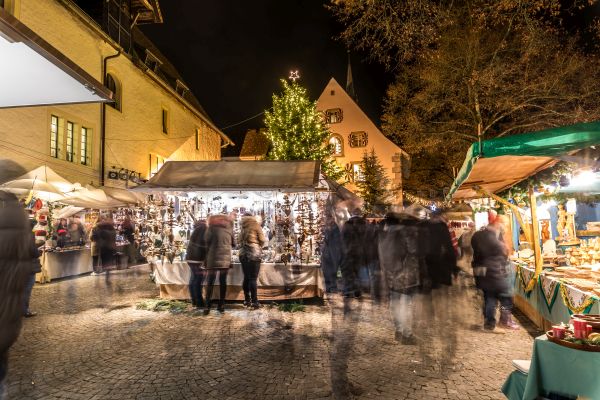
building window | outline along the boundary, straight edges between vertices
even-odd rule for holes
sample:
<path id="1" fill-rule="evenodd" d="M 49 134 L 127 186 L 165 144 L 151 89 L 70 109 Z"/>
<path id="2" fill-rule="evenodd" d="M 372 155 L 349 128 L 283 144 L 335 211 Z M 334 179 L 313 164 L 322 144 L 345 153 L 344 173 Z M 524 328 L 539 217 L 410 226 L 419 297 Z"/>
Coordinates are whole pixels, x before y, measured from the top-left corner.
<path id="1" fill-rule="evenodd" d="M 195 144 L 196 150 L 198 150 L 200 149 L 201 139 L 201 130 L 200 128 L 196 128 Z"/>
<path id="2" fill-rule="evenodd" d="M 83 165 L 91 166 L 91 129 L 84 127 L 82 127 L 81 130 L 80 154 L 80 163 Z"/>
<path id="3" fill-rule="evenodd" d="M 350 147 L 355 148 L 366 147 L 368 143 L 368 136 L 366 132 L 362 131 L 358 131 L 356 132 L 351 132 L 349 135 L 349 143 Z"/>
<path id="4" fill-rule="evenodd" d="M 328 142 L 330 148 L 331 154 L 331 155 L 339 157 L 339 156 L 343 156 L 343 140 L 341 136 L 336 134 L 333 134 L 335 135 L 331 136 Z"/>
<path id="5" fill-rule="evenodd" d="M 331 96 L 334 96 L 335 94 L 335 90 L 331 90 L 330 93 Z"/>
<path id="6" fill-rule="evenodd" d="M 185 95 L 189 90 L 189 89 L 183 82 L 178 79 L 176 79 L 176 91 L 181 97 L 185 97 Z"/>
<path id="7" fill-rule="evenodd" d="M 145 60 L 144 62 L 147 67 L 153 71 L 156 72 L 158 69 L 162 64 L 162 63 L 158 57 L 157 57 L 152 53 L 148 50 L 146 48 L 146 55 Z"/>
<path id="8" fill-rule="evenodd" d="M 59 120 L 57 116 L 53 115 L 51 117 L 51 121 L 50 144 L 50 153 L 51 157 L 58 158 L 59 150 Z"/>
<path id="9" fill-rule="evenodd" d="M 75 152 L 74 151 L 74 125 L 72 122 L 68 121 L 66 125 L 66 160 L 70 162 L 74 161 Z"/>
<path id="10" fill-rule="evenodd" d="M 153 153 L 149 154 L 149 177 L 151 177 L 155 175 L 165 163 L 165 159 L 157 154 L 151 154 Z"/>
<path id="11" fill-rule="evenodd" d="M 362 167 L 362 163 L 358 162 L 354 162 L 353 164 L 352 162 L 352 169 L 353 181 L 356 182 L 360 182 L 364 180 L 364 173 Z"/>
<path id="12" fill-rule="evenodd" d="M 169 119 L 168 110 L 164 108 L 162 110 L 162 131 L 164 134 L 168 134 L 169 130 Z"/>
<path id="13" fill-rule="evenodd" d="M 122 92 L 120 83 L 117 80 L 112 74 L 106 74 L 106 87 L 113 92 L 113 98 L 114 102 L 107 104 L 117 110 L 121 111 L 121 96 Z"/>
<path id="14" fill-rule="evenodd" d="M 329 124 L 333 124 L 342 122 L 343 118 L 343 114 L 341 109 L 339 108 L 335 108 L 333 109 L 329 109 L 325 111 L 325 122 Z"/>

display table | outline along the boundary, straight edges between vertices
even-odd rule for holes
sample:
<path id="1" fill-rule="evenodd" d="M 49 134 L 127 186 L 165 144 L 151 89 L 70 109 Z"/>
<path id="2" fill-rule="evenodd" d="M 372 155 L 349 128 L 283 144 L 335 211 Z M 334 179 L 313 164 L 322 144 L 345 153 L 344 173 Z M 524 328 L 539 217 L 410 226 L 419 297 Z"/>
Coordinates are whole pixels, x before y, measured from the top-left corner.
<path id="1" fill-rule="evenodd" d="M 544 330 L 551 330 L 551 325 L 563 322 L 567 324 L 572 313 L 586 313 L 600 314 L 600 305 L 597 297 L 591 293 L 587 292 L 565 283 L 560 278 L 552 277 L 541 274 L 533 290 L 527 293 L 524 289 L 535 272 L 532 268 L 517 266 L 517 277 L 515 281 L 515 305 L 539 327 Z"/>
<path id="2" fill-rule="evenodd" d="M 600 353 L 571 349 L 548 341 L 544 335 L 535 339 L 529 373 L 526 377 L 526 383 L 524 388 L 520 389 L 523 379 L 517 379 L 511 374 L 502 388 L 503 393 L 511 400 L 534 400 L 539 396 L 546 396 L 550 393 L 559 394 L 564 396 L 600 399 L 600 381 L 597 376 L 600 369 Z"/>
<path id="3" fill-rule="evenodd" d="M 291 265 L 286 265 L 278 263 L 262 263 L 258 279 L 258 294 L 259 300 L 279 300 L 305 298 L 322 297 L 324 292 L 324 279 L 320 266 L 315 264 Z M 151 263 L 154 273 L 156 283 L 160 289 L 160 297 L 168 299 L 190 299 L 188 284 L 192 273 L 186 262 L 178 261 L 171 263 L 167 261 L 163 262 L 158 260 Z M 241 264 L 234 263 L 227 276 L 227 300 L 244 300 L 242 287 L 243 275 Z M 219 291 L 217 287 L 213 291 L 213 298 L 218 298 Z M 214 284 L 218 287 L 218 278 Z"/>
<path id="4" fill-rule="evenodd" d="M 84 247 L 80 249 L 60 251 L 61 252 L 43 252 L 40 258 L 42 269 L 41 273 L 36 274 L 36 282 L 45 283 L 55 279 L 83 274 L 92 272 L 92 260 L 91 249 Z"/>
<path id="5" fill-rule="evenodd" d="M 55 279 L 79 275 L 92 272 L 93 270 L 93 265 L 91 253 L 91 249 L 87 247 L 83 247 L 78 249 L 50 252 L 43 252 L 40 257 L 40 261 L 42 268 L 42 272 L 36 274 L 36 282 L 41 283 L 47 283 Z M 122 245 L 117 247 L 116 268 L 123 269 L 127 268 L 128 257 L 124 252 L 126 247 Z"/>

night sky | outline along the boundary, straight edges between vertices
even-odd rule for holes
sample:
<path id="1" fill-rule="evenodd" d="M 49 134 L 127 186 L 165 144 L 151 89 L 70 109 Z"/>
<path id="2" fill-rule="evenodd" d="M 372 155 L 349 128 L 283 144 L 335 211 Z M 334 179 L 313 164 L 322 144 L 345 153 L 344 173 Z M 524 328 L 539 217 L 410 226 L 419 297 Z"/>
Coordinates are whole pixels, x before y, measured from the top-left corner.
<path id="1" fill-rule="evenodd" d="M 346 80 L 347 57 L 345 45 L 334 38 L 343 30 L 324 6 L 328 1 L 306 0 L 257 0 L 253 1 L 223 0 L 185 0 L 160 2 L 164 24 L 142 26 L 143 30 L 175 66 L 214 122 L 239 145 L 246 129 L 263 127 L 263 116 L 230 128 L 225 128 L 255 115 L 270 107 L 272 94 L 280 90 L 279 78 L 288 77 L 291 70 L 299 70 L 302 84 L 307 87 L 311 99 L 316 100 L 332 76 L 344 87 Z M 381 66 L 365 61 L 365 54 L 352 53 L 352 65 L 355 88 L 361 107 L 375 123 L 379 125 L 385 88 L 391 77 Z"/>

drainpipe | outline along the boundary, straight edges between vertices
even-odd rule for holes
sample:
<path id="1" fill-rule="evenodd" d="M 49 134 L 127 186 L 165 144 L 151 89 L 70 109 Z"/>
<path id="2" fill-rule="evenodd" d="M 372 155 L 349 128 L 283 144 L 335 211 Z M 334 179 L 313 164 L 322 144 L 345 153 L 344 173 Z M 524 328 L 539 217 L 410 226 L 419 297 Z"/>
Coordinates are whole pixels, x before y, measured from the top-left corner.
<path id="1" fill-rule="evenodd" d="M 100 139 L 100 186 L 104 186 L 105 182 L 105 161 L 106 139 L 106 104 L 104 101 L 101 105 L 101 116 Z M 106 85 L 106 79 L 107 61 L 110 59 L 117 58 L 122 53 L 119 49 L 117 53 L 110 56 L 108 56 L 103 59 L 102 70 L 102 78 L 105 85 Z"/>

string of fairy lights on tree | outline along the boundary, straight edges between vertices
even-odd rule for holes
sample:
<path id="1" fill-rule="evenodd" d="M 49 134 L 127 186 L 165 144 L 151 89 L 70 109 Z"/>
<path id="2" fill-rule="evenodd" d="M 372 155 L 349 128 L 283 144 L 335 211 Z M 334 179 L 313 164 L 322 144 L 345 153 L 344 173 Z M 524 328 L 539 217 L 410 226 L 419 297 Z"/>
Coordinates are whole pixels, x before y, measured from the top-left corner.
<path id="1" fill-rule="evenodd" d="M 281 79 L 283 89 L 282 93 L 273 95 L 273 105 L 271 109 L 265 111 L 265 125 L 267 129 L 266 135 L 271 143 L 271 148 L 266 158 L 274 160 L 318 160 L 322 162 L 322 169 L 326 176 L 332 179 L 338 179 L 342 174 L 341 168 L 331 159 L 331 150 L 327 142 L 331 133 L 324 121 L 321 113 L 316 110 L 317 102 L 309 99 L 306 89 L 297 82 L 300 77 L 298 71 L 293 71 L 290 76 L 290 83 L 286 79 Z"/>

